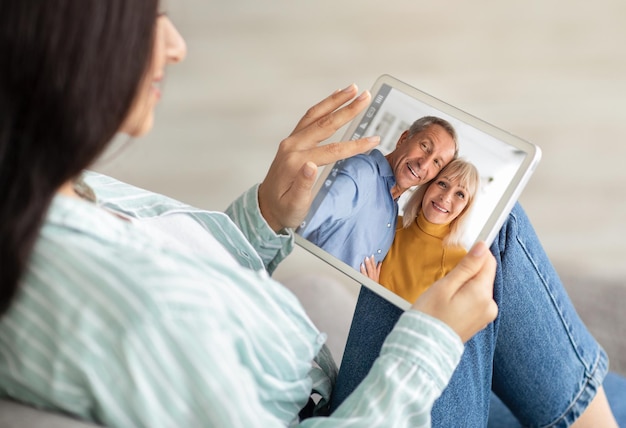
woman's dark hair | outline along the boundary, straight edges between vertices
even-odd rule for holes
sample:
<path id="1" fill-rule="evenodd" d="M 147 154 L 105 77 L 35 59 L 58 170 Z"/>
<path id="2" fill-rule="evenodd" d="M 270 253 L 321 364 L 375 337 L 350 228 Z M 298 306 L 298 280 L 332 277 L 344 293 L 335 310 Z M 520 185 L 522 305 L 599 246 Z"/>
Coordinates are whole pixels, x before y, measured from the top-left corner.
<path id="1" fill-rule="evenodd" d="M 20 278 L 25 268 L 51 200 L 61 185 L 76 177 L 102 153 L 126 118 L 150 64 L 159 0 L 1 0 L 0 5 L 0 302 L 0 315 L 6 311 L 17 291 Z"/>

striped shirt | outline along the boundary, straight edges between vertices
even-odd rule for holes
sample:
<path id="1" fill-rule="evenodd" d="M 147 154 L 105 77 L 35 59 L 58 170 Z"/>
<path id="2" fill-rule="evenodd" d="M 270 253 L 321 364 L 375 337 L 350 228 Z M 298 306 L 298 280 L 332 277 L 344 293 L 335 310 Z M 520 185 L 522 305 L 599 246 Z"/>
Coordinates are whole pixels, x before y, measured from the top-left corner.
<path id="1" fill-rule="evenodd" d="M 64 412 L 111 427 L 322 427 L 429 426 L 431 406 L 449 380 L 464 348 L 458 337 L 443 323 L 413 310 L 405 313 L 389 336 L 371 372 L 353 394 L 329 417 L 313 417 L 300 422 L 297 416 L 314 389 L 327 401 L 334 378 L 333 365 L 324 345 L 325 336 L 316 329 L 293 294 L 269 277 L 273 270 L 293 248 L 293 233 L 275 234 L 261 217 L 257 202 L 257 187 L 250 189 L 229 207 L 226 214 L 199 210 L 160 195 L 139 189 L 93 172 L 86 179 L 97 195 L 98 204 L 58 195 L 53 200 L 17 296 L 8 312 L 0 320 L 0 394 L 41 408 Z M 195 247 L 174 246 L 166 239 L 160 239 L 109 211 L 137 220 L 180 214 L 194 220 L 207 235 L 213 236 L 228 257 L 204 254 Z"/>

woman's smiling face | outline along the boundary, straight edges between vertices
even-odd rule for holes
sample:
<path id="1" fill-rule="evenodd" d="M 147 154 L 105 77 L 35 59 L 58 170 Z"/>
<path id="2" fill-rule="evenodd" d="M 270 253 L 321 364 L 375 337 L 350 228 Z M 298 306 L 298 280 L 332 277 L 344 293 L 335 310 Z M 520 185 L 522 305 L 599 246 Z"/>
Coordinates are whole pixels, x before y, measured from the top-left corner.
<path id="1" fill-rule="evenodd" d="M 470 195 L 465 187 L 460 184 L 459 180 L 451 180 L 444 176 L 438 178 L 430 184 L 424 195 L 422 202 L 422 209 L 424 216 L 430 223 L 437 224 L 449 224 L 461 214 L 468 203 Z"/>
<path id="2" fill-rule="evenodd" d="M 177 63 L 183 60 L 187 52 L 185 41 L 166 15 L 162 14 L 157 17 L 152 58 L 146 74 L 137 92 L 136 98 L 126 119 L 122 125 L 120 131 L 136 137 L 146 134 L 152 128 L 154 121 L 154 110 L 161 96 L 160 84 L 164 76 L 166 65 Z"/>

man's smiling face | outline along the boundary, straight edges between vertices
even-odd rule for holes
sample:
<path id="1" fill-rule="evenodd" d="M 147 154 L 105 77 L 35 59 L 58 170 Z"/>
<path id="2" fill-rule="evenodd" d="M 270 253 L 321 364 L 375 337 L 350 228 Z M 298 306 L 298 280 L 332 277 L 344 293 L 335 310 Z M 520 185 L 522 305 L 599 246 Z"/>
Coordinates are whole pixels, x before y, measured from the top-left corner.
<path id="1" fill-rule="evenodd" d="M 435 177 L 443 167 L 449 163 L 454 157 L 456 149 L 456 145 L 452 136 L 441 125 L 433 124 L 409 138 L 407 130 L 401 136 L 394 151 L 387 156 L 396 180 L 395 196 L 401 194 L 411 187 L 425 183 Z"/>

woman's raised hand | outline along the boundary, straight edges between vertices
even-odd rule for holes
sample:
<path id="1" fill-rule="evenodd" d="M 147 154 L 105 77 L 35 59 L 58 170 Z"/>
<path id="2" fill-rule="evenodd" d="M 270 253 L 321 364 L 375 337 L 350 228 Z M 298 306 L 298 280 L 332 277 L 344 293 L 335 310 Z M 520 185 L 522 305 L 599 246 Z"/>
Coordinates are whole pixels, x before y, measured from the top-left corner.
<path id="1" fill-rule="evenodd" d="M 412 308 L 430 315 L 443 321 L 457 333 L 464 343 L 486 326 L 497 317 L 498 309 L 493 297 L 493 289 L 496 266 L 496 260 L 483 242 L 476 243 L 466 256 L 460 261 L 458 265 L 443 278 L 436 282 L 417 299 Z"/>
<path id="2" fill-rule="evenodd" d="M 353 84 L 343 90 L 334 93 L 309 109 L 296 126 L 292 133 L 280 143 L 277 153 L 264 180 L 259 187 L 258 196 L 261 213 L 272 229 L 276 231 L 286 228 L 293 228 L 298 226 L 307 214 L 312 201 L 312 188 L 316 178 L 318 166 L 326 165 L 371 149 L 379 143 L 379 137 L 371 137 L 345 142 L 337 142 L 323 145 L 319 144 L 330 137 L 341 127 L 358 115 L 369 103 L 371 97 L 367 90 L 357 97 L 357 87 Z"/>

